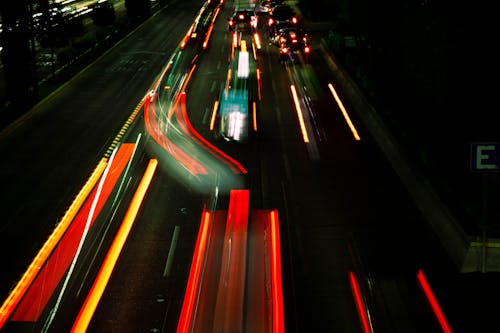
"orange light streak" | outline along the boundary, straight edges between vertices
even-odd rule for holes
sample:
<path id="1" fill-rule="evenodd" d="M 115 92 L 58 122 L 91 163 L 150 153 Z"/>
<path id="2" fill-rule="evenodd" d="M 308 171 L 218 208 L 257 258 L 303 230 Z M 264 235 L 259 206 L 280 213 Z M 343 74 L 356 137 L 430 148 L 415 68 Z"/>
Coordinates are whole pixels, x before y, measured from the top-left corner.
<path id="1" fill-rule="evenodd" d="M 181 49 L 184 49 L 187 43 L 194 28 L 194 22 L 189 29 L 187 33 L 181 43 L 180 46 Z"/>
<path id="2" fill-rule="evenodd" d="M 219 103 L 217 99 L 214 104 L 214 105 L 211 117 L 210 126 L 210 131 L 213 131 L 215 124 L 216 117 L 218 108 L 218 105 Z"/>
<path id="3" fill-rule="evenodd" d="M 358 141 L 361 139 L 355 127 L 351 121 L 349 116 L 343 104 L 333 86 L 330 82 L 328 86 L 342 113 L 356 141 Z"/>
<path id="4" fill-rule="evenodd" d="M 61 239 L 90 193 L 106 168 L 107 163 L 107 159 L 103 158 L 99 163 L 94 171 L 69 208 L 66 212 L 62 219 L 49 237 L 37 254 L 34 259 L 12 291 L 2 305 L 0 309 L 0 329 L 2 328 L 28 289 L 54 249 Z"/>
<path id="5" fill-rule="evenodd" d="M 280 242 L 280 238 L 278 216 L 276 210 L 272 210 L 270 213 L 271 230 L 272 258 L 271 268 L 272 280 L 272 296 L 273 302 L 272 306 L 273 316 L 273 333 L 284 333 L 284 310 L 283 301 L 281 261 Z"/>
<path id="6" fill-rule="evenodd" d="M 417 278 L 432 309 L 444 333 L 452 333 L 452 330 L 448 323 L 446 318 L 443 313 L 441 308 L 428 282 L 422 269 L 419 269 L 417 273 Z"/>
<path id="7" fill-rule="evenodd" d="M 100 213 L 110 194 L 132 155 L 136 145 L 132 143 L 122 143 L 113 158 L 108 161 L 108 171 L 104 173 L 100 180 L 99 188 L 95 187 L 92 192 L 88 197 L 58 243 L 49 256 L 37 276 L 34 280 L 11 316 L 10 320 L 14 322 L 36 322 L 66 272 L 72 261 L 77 253 L 80 240 L 83 236 L 86 223 L 89 223 L 88 227 L 91 228 L 96 218 Z"/>
<path id="8" fill-rule="evenodd" d="M 211 35 L 214 25 L 213 23 L 212 23 L 209 28 L 205 39 L 203 45 L 203 49 L 206 49 L 208 44 L 209 39 Z"/>
<path id="9" fill-rule="evenodd" d="M 360 289 L 359 284 L 356 277 L 353 272 L 349 272 L 349 278 L 355 301 L 358 312 L 361 322 L 362 328 L 364 333 L 370 333 L 372 332 L 370 324 L 368 319 L 367 312 L 361 293 Z"/>
<path id="10" fill-rule="evenodd" d="M 308 143 L 309 141 L 309 137 L 306 129 L 304 120 L 297 93 L 294 85 L 290 86 L 295 106 L 299 121 L 299 124 L 301 129 L 304 142 Z"/>
<path id="11" fill-rule="evenodd" d="M 181 90 L 181 96 L 185 91 L 185 89 L 190 80 L 193 73 L 196 67 L 196 64 L 194 64 L 191 69 L 189 73 L 187 78 L 184 83 Z"/>
<path id="12" fill-rule="evenodd" d="M 70 332 L 81 333 L 85 333 L 89 324 L 110 278 L 116 263 L 130 231 L 134 223 L 136 217 L 152 178 L 158 163 L 156 159 L 151 159 L 140 183 L 135 193 L 130 206 L 108 252 L 95 281 L 83 305 Z"/>
<path id="13" fill-rule="evenodd" d="M 257 47 L 257 49 L 261 49 L 260 37 L 259 36 L 257 32 L 254 35 L 255 42 Z"/>
<path id="14" fill-rule="evenodd" d="M 214 14 L 212 19 L 212 23 L 214 23 L 216 18 L 220 11 L 220 7 L 217 7 Z"/>
<path id="15" fill-rule="evenodd" d="M 226 95 L 228 92 L 229 86 L 232 72 L 231 68 L 229 68 L 228 71 L 226 83 L 225 88 Z"/>
<path id="16" fill-rule="evenodd" d="M 208 232 L 211 222 L 211 215 L 209 211 L 204 211 L 203 214 L 192 260 L 188 282 L 184 298 L 180 317 L 177 328 L 177 333 L 185 333 L 190 332 L 190 326 L 192 323 L 193 309 L 195 296 L 199 288 L 200 275 L 202 262 L 204 257 L 207 244 Z"/>
<path id="17" fill-rule="evenodd" d="M 260 102 L 261 99 L 261 81 L 260 70 L 258 67 L 256 71 L 257 80 L 258 96 Z"/>
<path id="18" fill-rule="evenodd" d="M 257 126 L 256 109 L 256 103 L 257 102 L 253 101 L 252 106 L 253 106 L 252 110 L 253 120 L 253 127 L 254 131 L 257 131 Z"/>
<path id="19" fill-rule="evenodd" d="M 233 33 L 233 47 L 236 48 L 238 44 L 237 34 L 235 33 Z"/>

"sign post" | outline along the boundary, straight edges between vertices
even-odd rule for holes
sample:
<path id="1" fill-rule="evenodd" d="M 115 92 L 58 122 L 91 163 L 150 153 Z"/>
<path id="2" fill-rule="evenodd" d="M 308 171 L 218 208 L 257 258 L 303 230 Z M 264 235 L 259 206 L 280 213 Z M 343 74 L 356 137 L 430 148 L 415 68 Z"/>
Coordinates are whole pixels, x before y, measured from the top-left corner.
<path id="1" fill-rule="evenodd" d="M 493 172 L 500 172 L 500 143 L 496 142 L 480 142 L 471 144 L 471 154 L 470 167 L 473 172 L 483 172 L 483 215 L 481 224 L 482 234 L 482 272 L 486 273 L 486 259 L 487 239 L 486 235 L 487 223 L 487 174 Z"/>

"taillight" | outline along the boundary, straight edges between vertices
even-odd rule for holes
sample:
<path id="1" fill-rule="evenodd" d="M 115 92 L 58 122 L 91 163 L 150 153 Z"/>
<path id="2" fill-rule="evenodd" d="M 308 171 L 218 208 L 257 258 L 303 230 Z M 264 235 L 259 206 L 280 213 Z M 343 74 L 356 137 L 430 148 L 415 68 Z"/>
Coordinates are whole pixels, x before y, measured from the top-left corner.
<path id="1" fill-rule="evenodd" d="M 268 22 L 268 25 L 271 26 L 274 22 L 272 18 L 270 18 Z"/>
<path id="2" fill-rule="evenodd" d="M 292 21 L 295 25 L 297 23 L 297 19 L 298 18 L 294 17 L 293 16 Z"/>
<path id="3" fill-rule="evenodd" d="M 310 51 L 310 49 L 307 45 L 304 49 L 305 54 L 306 53 L 309 53 Z"/>
<path id="4" fill-rule="evenodd" d="M 286 47 L 282 47 L 284 48 L 281 48 L 281 53 L 288 53 L 288 49 Z"/>

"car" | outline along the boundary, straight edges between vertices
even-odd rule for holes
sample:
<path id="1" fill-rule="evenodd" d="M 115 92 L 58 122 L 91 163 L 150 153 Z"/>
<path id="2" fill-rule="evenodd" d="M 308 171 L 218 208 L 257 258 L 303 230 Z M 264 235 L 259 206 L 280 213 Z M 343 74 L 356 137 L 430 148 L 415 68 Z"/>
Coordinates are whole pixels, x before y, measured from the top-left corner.
<path id="1" fill-rule="evenodd" d="M 296 56 L 300 54 L 303 56 L 305 61 L 308 61 L 309 56 L 311 52 L 311 48 L 309 38 L 307 34 L 301 28 L 292 27 L 284 28 L 279 30 L 275 39 L 275 43 L 279 46 L 280 61 L 295 60 Z"/>
<path id="2" fill-rule="evenodd" d="M 269 27 L 275 32 L 280 26 L 288 24 L 297 25 L 299 24 L 299 20 L 297 15 L 293 8 L 288 5 L 278 5 L 270 11 L 270 16 L 268 22 Z"/>
<path id="3" fill-rule="evenodd" d="M 181 44 L 181 50 L 189 46 L 187 45 L 197 45 L 195 46 L 206 48 L 207 38 L 207 34 L 209 33 L 210 27 L 212 23 L 214 13 L 211 9 L 207 7 L 202 11 L 193 24 Z M 201 43 L 206 42 L 203 44 Z"/>
<path id="4" fill-rule="evenodd" d="M 246 9 L 239 9 L 235 10 L 228 20 L 228 25 L 229 31 L 233 31 L 238 30 L 238 31 L 251 30 L 255 29 L 257 25 L 257 17 L 253 9 L 248 8 Z"/>

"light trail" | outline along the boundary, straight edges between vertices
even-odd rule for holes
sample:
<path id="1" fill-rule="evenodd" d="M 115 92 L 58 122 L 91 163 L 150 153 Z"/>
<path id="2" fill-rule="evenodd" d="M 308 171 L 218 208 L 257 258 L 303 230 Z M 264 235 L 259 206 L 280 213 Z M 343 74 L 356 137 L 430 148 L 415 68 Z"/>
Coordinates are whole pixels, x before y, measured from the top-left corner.
<path id="1" fill-rule="evenodd" d="M 66 212 L 62 219 L 47 240 L 21 278 L 2 305 L 0 309 L 0 329 L 2 328 L 28 289 L 31 285 L 48 258 L 63 236 L 80 209 L 104 171 L 107 164 L 107 159 L 103 158 L 99 163 L 94 171 L 69 208 Z"/>
<path id="2" fill-rule="evenodd" d="M 328 86 L 342 113 L 354 137 L 357 142 L 361 139 L 346 110 L 336 91 L 331 83 L 329 83 Z"/>
<path id="3" fill-rule="evenodd" d="M 256 108 L 256 103 L 254 100 L 252 103 L 252 108 L 253 124 L 253 128 L 256 133 L 257 130 L 257 125 Z"/>
<path id="4" fill-rule="evenodd" d="M 368 313 L 363 300 L 360 289 L 358 281 L 354 273 L 349 271 L 349 279 L 353 294 L 359 317 L 361 321 L 362 328 L 364 333 L 373 333 L 368 317 Z"/>
<path id="5" fill-rule="evenodd" d="M 203 49 L 206 49 L 208 45 L 208 42 L 212 32 L 214 25 L 213 23 L 212 23 L 209 28 L 205 39 L 203 43 Z"/>
<path id="6" fill-rule="evenodd" d="M 294 85 L 291 85 L 290 87 L 292 94 L 295 106 L 299 121 L 299 124 L 301 129 L 304 142 L 308 143 L 309 141 L 309 137 L 306 128 L 304 120 L 302 111 L 300 105 L 299 99 Z"/>
<path id="7" fill-rule="evenodd" d="M 452 333 L 451 327 L 448 323 L 446 318 L 432 290 L 422 269 L 419 269 L 417 273 L 417 278 L 420 285 L 434 313 L 440 325 L 443 332 L 446 333 Z"/>
<path id="8" fill-rule="evenodd" d="M 215 124 L 216 117 L 218 108 L 218 105 L 219 103 L 217 99 L 214 103 L 214 105 L 211 117 L 210 126 L 210 131 L 213 131 Z"/>
<path id="9" fill-rule="evenodd" d="M 158 163 L 156 159 L 151 159 L 131 202 L 126 214 L 100 269 L 96 279 L 83 305 L 71 330 L 72 333 L 85 333 L 110 278 L 119 256 L 121 252 L 132 227 L 147 190 L 150 184 Z"/>
<path id="10" fill-rule="evenodd" d="M 208 240 L 208 234 L 212 221 L 212 217 L 209 211 L 204 211 L 202 215 L 202 219 L 199 230 L 196 243 L 187 285 L 180 317 L 177 328 L 177 333 L 186 333 L 191 332 L 192 318 L 193 315 L 192 310 L 195 302 L 195 298 L 199 291 L 200 286 L 201 272 L 201 267 L 203 259 L 204 258 Z"/>
<path id="11" fill-rule="evenodd" d="M 281 262 L 280 239 L 278 215 L 277 210 L 272 210 L 270 213 L 271 241 L 272 250 L 271 263 L 272 291 L 272 298 L 273 328 L 272 333 L 285 333 L 284 324 L 284 308 L 283 301 L 282 278 Z"/>

